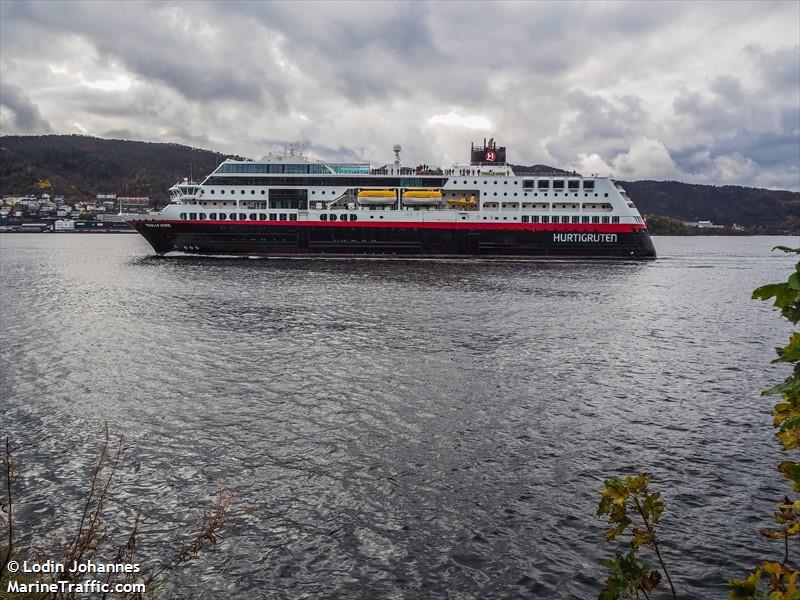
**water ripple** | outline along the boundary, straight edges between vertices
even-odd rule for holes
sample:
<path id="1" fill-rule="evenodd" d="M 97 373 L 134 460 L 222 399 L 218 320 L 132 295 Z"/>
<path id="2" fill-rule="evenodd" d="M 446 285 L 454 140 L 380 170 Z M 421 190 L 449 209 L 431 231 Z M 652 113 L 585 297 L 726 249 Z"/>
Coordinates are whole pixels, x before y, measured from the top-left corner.
<path id="1" fill-rule="evenodd" d="M 792 260 L 768 255 L 770 247 L 796 239 L 657 238 L 660 259 L 653 264 L 235 260 L 152 257 L 146 243 L 134 236 L 60 236 L 0 235 L 0 353 L 3 429 L 28 448 L 19 452 L 22 531 L 28 540 L 55 527 L 65 534 L 76 526 L 75 515 L 96 452 L 102 420 L 128 438 L 129 448 L 112 501 L 112 522 L 124 531 L 136 506 L 144 511 L 142 557 L 152 563 L 190 530 L 221 481 L 234 490 L 245 513 L 225 531 L 224 541 L 173 584 L 210 598 L 430 598 L 597 597 L 603 573 L 600 559 L 614 550 L 602 541 L 603 525 L 595 516 L 598 489 L 604 478 L 648 470 L 666 499 L 662 544 L 684 598 L 725 597 L 726 583 L 777 550 L 758 536 L 784 486 L 772 468 L 779 456 L 771 437 L 769 406 L 757 393 L 783 371 L 767 363 L 788 330 L 765 304 L 750 301 L 750 289 L 786 275 Z"/>

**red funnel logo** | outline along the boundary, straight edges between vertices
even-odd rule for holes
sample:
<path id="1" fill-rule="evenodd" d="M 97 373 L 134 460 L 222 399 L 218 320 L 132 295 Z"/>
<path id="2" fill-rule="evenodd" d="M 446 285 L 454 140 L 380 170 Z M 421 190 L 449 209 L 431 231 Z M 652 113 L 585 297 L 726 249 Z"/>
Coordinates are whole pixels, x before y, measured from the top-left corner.
<path id="1" fill-rule="evenodd" d="M 490 150 L 485 152 L 485 160 L 491 162 L 496 160 L 496 155 L 495 151 Z"/>

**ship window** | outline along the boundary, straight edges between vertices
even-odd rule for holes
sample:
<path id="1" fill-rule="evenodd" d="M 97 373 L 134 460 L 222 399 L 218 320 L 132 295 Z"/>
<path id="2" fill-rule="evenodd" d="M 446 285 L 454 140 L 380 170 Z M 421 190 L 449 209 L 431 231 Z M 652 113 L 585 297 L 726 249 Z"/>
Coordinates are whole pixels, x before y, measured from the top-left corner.
<path id="1" fill-rule="evenodd" d="M 245 221 L 243 220 L 247 220 L 247 215 L 242 213 L 240 214 L 239 215 L 239 219 Z"/>
<path id="2" fill-rule="evenodd" d="M 258 218 L 260 221 L 264 221 L 267 220 L 267 215 L 263 213 L 259 213 Z"/>
<path id="3" fill-rule="evenodd" d="M 497 192 L 494 192 L 493 195 L 496 196 L 497 196 Z"/>
<path id="4" fill-rule="evenodd" d="M 608 193 L 606 193 L 608 192 L 604 193 L 604 197 L 608 197 Z"/>
<path id="5" fill-rule="evenodd" d="M 549 180 L 538 180 L 538 186 L 537 184 L 538 189 L 542 190 L 543 189 L 545 190 L 549 188 Z"/>
<path id="6" fill-rule="evenodd" d="M 494 180 L 493 184 L 494 183 L 496 185 L 498 183 L 497 180 Z"/>
<path id="7" fill-rule="evenodd" d="M 330 214 L 329 219 L 331 221 L 336 221 L 337 219 L 337 215 L 335 214 Z"/>
<path id="8" fill-rule="evenodd" d="M 556 190 L 563 190 L 564 188 L 564 180 L 554 180 L 553 183 L 553 189 Z"/>
<path id="9" fill-rule="evenodd" d="M 592 223 L 599 223 L 599 217 L 597 216 L 593 216 L 592 219 Z"/>
<path id="10" fill-rule="evenodd" d="M 619 217 L 617 216 L 613 216 L 612 219 L 612 223 L 619 223 Z"/>
<path id="11" fill-rule="evenodd" d="M 477 185 L 477 181 L 473 181 L 473 184 L 476 185 Z"/>
<path id="12" fill-rule="evenodd" d="M 568 189 L 572 191 L 572 190 L 576 190 L 579 189 L 580 184 L 580 180 L 569 180 L 568 183 Z"/>
<path id="13" fill-rule="evenodd" d="M 223 221 L 226 220 L 227 217 L 225 213 L 220 213 L 219 216 L 219 220 Z"/>
<path id="14" fill-rule="evenodd" d="M 358 217 L 357 216 L 356 214 L 351 214 L 350 217 L 350 221 L 356 221 Z"/>
<path id="15" fill-rule="evenodd" d="M 321 214 L 320 216 L 320 220 L 323 221 L 327 221 L 327 214 Z"/>
<path id="16" fill-rule="evenodd" d="M 589 221 L 589 216 L 583 216 L 582 219 L 582 223 L 588 223 Z"/>
<path id="17" fill-rule="evenodd" d="M 539 217 L 538 215 L 535 215 L 531 216 L 531 222 L 534 223 L 538 223 L 539 221 Z"/>
<path id="18" fill-rule="evenodd" d="M 578 216 L 573 216 L 572 219 L 572 223 L 579 223 L 581 218 Z"/>
<path id="19" fill-rule="evenodd" d="M 269 219 L 270 221 L 274 221 L 277 220 L 277 216 L 276 213 L 270 213 L 269 215 Z"/>
<path id="20" fill-rule="evenodd" d="M 223 195 L 225 194 L 225 190 L 223 188 L 221 191 L 220 189 L 220 194 Z"/>
<path id="21" fill-rule="evenodd" d="M 524 223 L 528 223 L 529 219 L 530 218 L 526 215 L 523 215 L 521 218 L 521 222 Z"/>
<path id="22" fill-rule="evenodd" d="M 507 185 L 507 180 L 504 180 L 504 185 Z"/>
<path id="23" fill-rule="evenodd" d="M 187 214 L 185 213 L 180 213 L 180 219 L 182 220 L 186 220 L 187 218 Z"/>
<path id="24" fill-rule="evenodd" d="M 609 217 L 607 216 L 603 216 L 602 219 L 602 223 L 609 223 Z"/>
<path id="25" fill-rule="evenodd" d="M 256 220 L 257 218 L 257 217 L 256 213 L 251 213 L 249 217 L 251 221 L 252 220 Z"/>
<path id="26" fill-rule="evenodd" d="M 265 195 L 265 190 L 261 189 L 263 190 L 260 191 L 261 195 Z"/>
<path id="27" fill-rule="evenodd" d="M 292 221 L 296 221 L 297 219 L 297 214 L 290 214 L 289 216 L 289 220 Z"/>
<path id="28" fill-rule="evenodd" d="M 557 216 L 552 216 L 551 219 L 552 219 L 552 223 L 558 223 L 559 221 L 559 217 Z"/>
<path id="29" fill-rule="evenodd" d="M 255 194 L 255 190 L 251 190 L 251 195 L 254 195 Z"/>
<path id="30" fill-rule="evenodd" d="M 212 189 L 210 192 L 211 194 L 215 194 L 215 190 Z"/>
<path id="31" fill-rule="evenodd" d="M 279 216 L 279 220 L 282 221 L 286 221 L 287 219 L 287 215 L 284 213 L 280 213 Z"/>
<path id="32" fill-rule="evenodd" d="M 594 181 L 592 180 L 586 180 L 583 182 L 583 186 L 585 190 L 593 190 L 594 188 Z"/>
<path id="33" fill-rule="evenodd" d="M 195 213 L 190 213 L 189 216 L 189 220 L 196 220 L 197 218 L 197 214 Z"/>
<path id="34" fill-rule="evenodd" d="M 541 216 L 541 222 L 544 223 L 548 223 L 549 221 L 549 216 L 545 215 Z"/>
<path id="35" fill-rule="evenodd" d="M 199 216 L 199 220 L 206 220 L 207 217 L 205 213 L 199 213 L 198 216 Z"/>
<path id="36" fill-rule="evenodd" d="M 235 190 L 231 190 L 230 192 L 231 194 L 235 194 Z"/>
<path id="37" fill-rule="evenodd" d="M 274 189 L 270 191 L 270 208 L 285 209 L 293 209 L 306 210 L 308 207 L 307 190 L 303 189 Z"/>

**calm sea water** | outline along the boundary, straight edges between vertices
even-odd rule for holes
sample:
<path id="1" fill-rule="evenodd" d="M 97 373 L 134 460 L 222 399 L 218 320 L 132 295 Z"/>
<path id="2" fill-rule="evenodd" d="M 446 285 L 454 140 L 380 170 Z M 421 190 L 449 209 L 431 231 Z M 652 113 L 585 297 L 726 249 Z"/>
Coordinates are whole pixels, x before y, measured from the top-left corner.
<path id="1" fill-rule="evenodd" d="M 800 244 L 792 238 L 655 238 L 660 260 L 650 264 L 337 261 L 158 258 L 138 235 L 0 235 L 0 429 L 18 444 L 20 530 L 25 538 L 42 542 L 42 531 L 73 526 L 105 421 L 129 446 L 111 502 L 110 521 L 123 528 L 135 506 L 145 512 L 141 560 L 149 565 L 185 538 L 220 482 L 235 491 L 242 516 L 224 530 L 223 541 L 174 578 L 179 594 L 209 598 L 595 598 L 604 573 L 600 560 L 618 548 L 603 541 L 603 523 L 594 515 L 602 479 L 647 470 L 668 506 L 662 522 L 663 548 L 682 598 L 727 598 L 726 578 L 739 577 L 764 557 L 780 557 L 781 545 L 759 539 L 756 529 L 769 525 L 773 506 L 787 489 L 773 467 L 781 456 L 772 438 L 768 401 L 757 393 L 786 371 L 768 363 L 791 329 L 766 304 L 749 299 L 753 287 L 786 278 L 793 259 L 769 253 L 774 244 Z"/>

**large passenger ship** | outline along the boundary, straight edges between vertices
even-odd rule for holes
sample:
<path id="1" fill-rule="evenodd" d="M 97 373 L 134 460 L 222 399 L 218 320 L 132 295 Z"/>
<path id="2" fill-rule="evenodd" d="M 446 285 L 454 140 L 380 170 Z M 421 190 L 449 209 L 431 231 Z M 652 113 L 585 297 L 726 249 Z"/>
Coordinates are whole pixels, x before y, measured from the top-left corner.
<path id="1" fill-rule="evenodd" d="M 308 159 L 298 145 L 256 161 L 227 159 L 199 184 L 185 179 L 171 188 L 172 202 L 156 215 L 128 215 L 128 223 L 144 236 L 160 256 L 172 252 L 212 255 L 383 257 L 534 259 L 547 258 L 654 259 L 656 254 L 644 220 L 623 188 L 610 178 L 563 172 L 517 175 L 506 161 L 506 150 L 491 139 L 471 148 L 470 162 L 446 168 L 401 167 L 399 145 L 394 146 L 395 163 L 375 168 L 366 163 L 335 163 Z"/>

